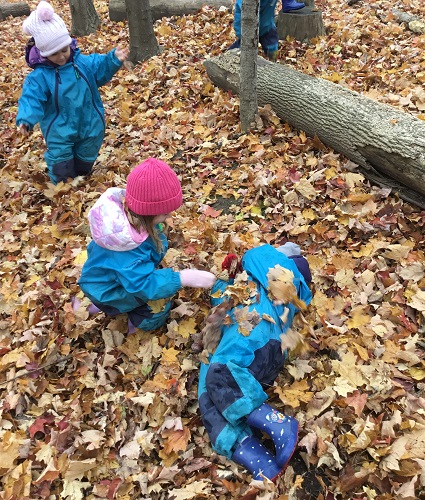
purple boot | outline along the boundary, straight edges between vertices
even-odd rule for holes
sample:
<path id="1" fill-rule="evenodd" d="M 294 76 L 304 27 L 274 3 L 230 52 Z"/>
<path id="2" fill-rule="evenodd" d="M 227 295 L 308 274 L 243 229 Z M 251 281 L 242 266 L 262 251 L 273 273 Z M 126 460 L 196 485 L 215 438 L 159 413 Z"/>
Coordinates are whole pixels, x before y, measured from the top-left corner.
<path id="1" fill-rule="evenodd" d="M 282 11 L 286 13 L 292 11 L 301 9 L 305 7 L 305 4 L 301 2 L 297 2 L 296 0 L 282 0 Z"/>
<path id="2" fill-rule="evenodd" d="M 265 403 L 250 414 L 247 421 L 250 426 L 259 429 L 267 434 L 271 437 L 275 447 L 276 453 L 276 462 L 280 468 L 285 468 L 293 454 L 298 440 L 298 422 L 295 418 L 286 416 Z"/>
<path id="3" fill-rule="evenodd" d="M 264 477 L 265 477 L 274 482 L 279 474 L 281 473 L 282 468 L 277 465 L 275 458 L 260 442 L 257 438 L 252 435 L 244 438 L 239 444 L 233 453 L 232 460 L 243 466 L 253 475 L 253 479 L 262 481 Z"/>

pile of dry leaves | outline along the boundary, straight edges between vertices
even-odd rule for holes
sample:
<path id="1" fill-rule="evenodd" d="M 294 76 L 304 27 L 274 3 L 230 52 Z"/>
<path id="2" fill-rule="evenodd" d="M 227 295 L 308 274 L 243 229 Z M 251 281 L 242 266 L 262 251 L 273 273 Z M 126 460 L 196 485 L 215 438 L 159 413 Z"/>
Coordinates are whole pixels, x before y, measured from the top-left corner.
<path id="1" fill-rule="evenodd" d="M 204 8 L 197 15 L 159 20 L 154 27 L 164 52 L 130 71 L 123 68 L 102 91 L 108 124 L 107 134 L 92 177 L 53 187 L 44 171 L 44 143 L 38 128 L 27 140 L 16 134 L 17 101 L 27 68 L 22 54 L 27 39 L 21 29 L 22 17 L 1 21 L 0 218 L 1 281 L 0 356 L 0 499 L 113 499 L 292 498 L 402 500 L 418 499 L 425 490 L 425 376 L 423 335 L 425 320 L 424 212 L 406 203 L 388 189 L 370 185 L 348 160 L 279 120 L 268 107 L 261 109 L 262 127 L 249 135 L 240 135 L 238 98 L 211 85 L 201 61 L 224 51 L 233 40 L 232 13 Z M 72 296 L 89 305 L 76 284 L 90 239 L 86 212 L 108 186 L 124 186 L 129 169 L 151 155 L 169 162 L 182 179 L 185 203 L 173 218 L 167 264 L 177 269 L 191 265 L 218 273 L 224 256 L 230 252 L 242 255 L 245 250 L 261 243 L 280 244 L 288 240 L 299 244 L 312 269 L 314 298 L 305 315 L 306 342 L 292 354 L 285 371 L 268 391 L 273 405 L 300 420 L 300 442 L 296 458 L 276 486 L 252 484 L 246 471 L 212 452 L 197 406 L 198 357 L 191 351 L 192 335 L 201 330 L 210 307 L 208 292 L 186 288 L 178 295 L 167 327 L 153 333 L 126 334 L 126 317 L 89 316 L 84 306 L 73 312 Z M 392 6 L 425 18 L 422 0 L 359 2 L 349 6 L 335 0 L 319 1 L 328 35 L 307 45 L 292 41 L 281 41 L 280 61 L 304 72 L 333 81 L 425 119 L 425 36 L 412 32 L 392 18 Z M 109 22 L 106 2 L 94 2 L 103 23 L 97 33 L 78 40 L 83 52 L 103 51 L 128 42 L 127 24 Z M 56 0 L 52 2 L 70 26 L 68 3 Z"/>

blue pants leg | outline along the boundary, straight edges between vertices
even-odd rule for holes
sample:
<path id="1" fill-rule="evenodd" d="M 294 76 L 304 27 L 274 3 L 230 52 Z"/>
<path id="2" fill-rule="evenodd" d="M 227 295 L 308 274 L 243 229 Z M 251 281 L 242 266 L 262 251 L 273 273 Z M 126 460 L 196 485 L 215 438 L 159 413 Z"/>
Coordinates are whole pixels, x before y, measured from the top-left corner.
<path id="1" fill-rule="evenodd" d="M 230 423 L 222 414 L 209 395 L 206 385 L 206 378 L 210 365 L 201 364 L 200 377 L 198 388 L 200 410 L 203 422 L 211 441 L 212 448 L 218 453 L 225 456 L 230 459 L 234 450 L 238 444 L 244 437 L 253 434 L 245 419 L 236 424 Z"/>
<path id="2" fill-rule="evenodd" d="M 269 55 L 270 52 L 274 52 L 278 50 L 278 41 L 279 41 L 276 27 L 275 27 L 271 29 L 271 30 L 264 34 L 259 37 L 259 40 L 262 47 L 266 55 Z"/>

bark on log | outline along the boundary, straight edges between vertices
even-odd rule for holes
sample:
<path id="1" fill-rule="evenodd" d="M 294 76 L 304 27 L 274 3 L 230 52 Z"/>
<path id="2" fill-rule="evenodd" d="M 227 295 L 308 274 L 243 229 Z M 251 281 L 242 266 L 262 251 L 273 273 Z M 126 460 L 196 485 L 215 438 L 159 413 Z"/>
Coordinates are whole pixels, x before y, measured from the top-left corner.
<path id="1" fill-rule="evenodd" d="M 23 2 L 17 3 L 0 3 L 0 20 L 3 20 L 10 16 L 15 17 L 26 16 L 30 15 L 30 9 L 29 5 Z"/>
<path id="2" fill-rule="evenodd" d="M 401 11 L 397 9 L 392 9 L 391 12 L 394 20 L 399 23 L 403 25 L 408 29 L 414 33 L 423 34 L 425 33 L 425 20 L 417 16 Z M 384 22 L 388 22 L 391 18 L 389 16 L 387 11 L 377 11 L 377 16 L 380 20 Z"/>
<path id="3" fill-rule="evenodd" d="M 392 9 L 392 12 L 396 20 L 400 23 L 404 23 L 407 28 L 411 31 L 415 33 L 424 34 L 425 32 L 425 21 L 417 16 L 412 15 L 398 10 L 396 9 Z"/>
<path id="4" fill-rule="evenodd" d="M 170 1 L 164 0 L 150 0 L 151 9 L 153 21 L 166 17 L 187 15 L 196 13 L 203 5 L 207 5 L 216 8 L 223 6 L 231 9 L 233 8 L 233 4 L 232 0 L 174 0 Z M 109 0 L 109 16 L 111 21 L 121 21 L 126 19 L 127 17 L 125 5 L 125 0 Z"/>
<path id="5" fill-rule="evenodd" d="M 257 88 L 259 105 L 270 104 L 278 116 L 297 129 L 302 130 L 311 137 L 317 136 L 324 144 L 343 154 L 359 166 L 360 170 L 375 183 L 391 187 L 399 192 L 401 197 L 425 209 L 425 122 L 387 105 L 376 102 L 355 92 L 323 79 L 309 76 L 278 63 L 272 63 L 259 57 L 257 64 Z M 239 93 L 240 84 L 239 52 L 236 48 L 204 62 L 208 75 L 213 83 L 224 89 Z"/>

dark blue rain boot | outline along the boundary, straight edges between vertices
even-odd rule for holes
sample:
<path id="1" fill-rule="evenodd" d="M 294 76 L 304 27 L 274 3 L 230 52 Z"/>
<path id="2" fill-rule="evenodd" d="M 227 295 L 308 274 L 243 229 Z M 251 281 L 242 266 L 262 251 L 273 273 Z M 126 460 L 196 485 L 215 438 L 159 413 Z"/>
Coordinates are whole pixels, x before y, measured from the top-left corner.
<path id="1" fill-rule="evenodd" d="M 295 418 L 286 416 L 265 403 L 248 415 L 247 421 L 250 426 L 261 430 L 271 437 L 276 449 L 276 462 L 280 468 L 285 468 L 293 454 L 298 440 L 298 422 Z"/>
<path id="2" fill-rule="evenodd" d="M 281 473 L 282 468 L 277 465 L 275 458 L 257 438 L 252 435 L 244 438 L 239 444 L 233 453 L 232 460 L 243 466 L 253 475 L 253 479 L 262 481 L 265 477 L 274 482 L 279 474 Z"/>
<path id="3" fill-rule="evenodd" d="M 301 9 L 305 7 L 305 4 L 301 2 L 297 2 L 296 0 L 282 0 L 282 11 L 284 12 L 288 12 Z"/>

